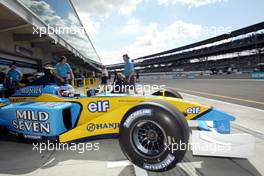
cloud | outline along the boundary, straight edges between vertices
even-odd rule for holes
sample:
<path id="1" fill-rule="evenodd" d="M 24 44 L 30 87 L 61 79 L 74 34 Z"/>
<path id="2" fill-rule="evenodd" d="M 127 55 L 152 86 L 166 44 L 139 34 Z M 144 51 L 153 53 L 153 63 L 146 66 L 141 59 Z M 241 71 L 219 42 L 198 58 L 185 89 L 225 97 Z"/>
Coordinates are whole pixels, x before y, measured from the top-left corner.
<path id="1" fill-rule="evenodd" d="M 72 0 L 73 3 L 76 8 L 82 13 L 87 13 L 92 16 L 102 17 L 104 18 L 108 18 L 112 13 L 116 12 L 122 15 L 129 15 L 136 10 L 137 6 L 142 0 L 96 0 L 85 0 L 87 1 L 81 0 Z"/>
<path id="2" fill-rule="evenodd" d="M 196 6 L 194 7 L 199 7 L 205 5 L 217 3 L 226 2 L 229 0 L 158 0 L 158 3 L 161 5 L 166 5 L 166 6 L 170 5 L 174 5 L 178 3 L 179 3 L 190 6 L 191 7 Z"/>
<path id="3" fill-rule="evenodd" d="M 138 5 L 143 1 L 141 0 L 90 0 L 86 1 L 80 0 L 72 0 L 72 2 L 74 6 L 78 12 L 80 18 L 85 28 L 92 39 L 92 41 L 94 41 L 97 33 L 100 29 L 102 23 L 107 19 L 114 13 L 117 13 L 121 15 L 128 16 L 132 14 L 136 9 Z M 102 55 L 103 56 L 107 55 L 108 57 L 111 55 L 113 56 L 115 53 L 111 51 L 112 54 L 105 54 L 105 53 L 109 52 L 104 50 L 100 52 L 100 48 L 95 48 L 97 49 L 100 56 Z M 122 31 L 125 32 L 131 33 L 134 31 L 128 30 L 126 31 Z"/>
<path id="4" fill-rule="evenodd" d="M 129 15 L 136 10 L 137 6 L 143 0 L 125 0 L 127 1 L 121 0 L 90 0 L 86 1 L 80 0 L 72 0 L 72 2 L 74 6 L 77 10 L 80 18 L 85 28 L 92 37 L 93 38 L 95 38 L 95 35 L 100 28 L 102 22 L 106 19 L 110 17 L 113 13 L 117 13 L 123 15 Z"/>
<path id="5" fill-rule="evenodd" d="M 120 32 L 124 34 L 135 34 L 139 33 L 141 29 L 140 22 L 139 20 L 135 18 L 130 18 L 132 19 L 129 19 L 124 27 L 122 27 Z"/>
<path id="6" fill-rule="evenodd" d="M 91 38 L 95 38 L 101 26 L 101 23 L 98 21 L 93 20 L 91 16 L 87 13 L 79 12 L 79 16 L 81 20 L 84 27 Z"/>
<path id="7" fill-rule="evenodd" d="M 186 44 L 184 41 L 192 39 L 196 39 L 202 35 L 203 26 L 199 25 L 188 23 L 181 21 L 176 21 L 161 30 L 160 27 L 157 23 L 152 23 L 145 25 L 141 24 L 139 20 L 132 18 L 125 27 L 121 28 L 122 32 L 127 34 L 136 35 L 134 42 L 118 50 L 112 51 L 108 50 L 100 52 L 101 56 L 106 59 L 104 59 L 105 64 L 110 64 L 114 62 L 122 62 L 122 54 L 127 53 L 133 58 L 137 58 L 142 56 L 151 54 L 178 47 Z M 127 29 L 131 28 L 134 30 L 128 31 L 128 30 Z M 134 28 L 132 24 L 135 24 Z M 118 58 L 116 57 L 121 56 Z"/>

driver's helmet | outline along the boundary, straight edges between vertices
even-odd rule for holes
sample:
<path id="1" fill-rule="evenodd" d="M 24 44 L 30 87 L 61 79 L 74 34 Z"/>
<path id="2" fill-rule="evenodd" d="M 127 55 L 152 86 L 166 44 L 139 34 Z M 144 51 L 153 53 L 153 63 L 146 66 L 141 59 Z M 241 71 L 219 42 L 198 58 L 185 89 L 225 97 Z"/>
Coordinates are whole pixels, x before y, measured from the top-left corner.
<path id="1" fill-rule="evenodd" d="M 69 97 L 71 93 L 72 94 L 74 91 L 74 89 L 71 85 L 67 84 L 68 85 L 60 86 L 58 90 L 58 95 L 61 96 L 65 97 Z"/>

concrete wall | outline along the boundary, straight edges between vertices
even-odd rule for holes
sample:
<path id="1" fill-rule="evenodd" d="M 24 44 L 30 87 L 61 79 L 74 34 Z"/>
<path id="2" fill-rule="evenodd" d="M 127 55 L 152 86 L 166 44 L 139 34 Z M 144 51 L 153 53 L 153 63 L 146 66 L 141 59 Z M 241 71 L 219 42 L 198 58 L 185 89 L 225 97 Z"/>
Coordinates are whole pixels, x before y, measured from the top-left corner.
<path id="1" fill-rule="evenodd" d="M 165 74 L 159 73 L 161 74 L 156 74 L 150 75 L 152 74 L 146 75 L 140 75 L 140 79 L 143 80 L 165 80 L 182 79 L 251 79 L 251 74 L 249 73 L 245 73 L 237 74 L 235 73 L 231 74 L 213 75 L 194 75 L 194 77 L 189 77 L 189 75 L 183 75 L 169 74 Z"/>
<path id="2" fill-rule="evenodd" d="M 44 51 L 43 49 L 39 48 L 31 48 L 31 46 L 30 42 L 26 41 L 22 41 L 16 42 L 13 41 L 13 32 L 11 31 L 7 31 L 9 32 L 4 32 L 0 33 L 0 50 L 4 50 L 4 51 L 12 53 L 16 53 L 15 50 L 15 45 L 17 45 L 28 49 L 32 51 L 33 54 L 32 57 L 35 58 L 42 60 L 52 59 L 52 56 L 50 51 L 46 50 Z M 27 58 L 26 60 L 28 60 Z"/>
<path id="3" fill-rule="evenodd" d="M 0 52 L 0 57 L 16 61 L 20 61 L 33 64 L 37 64 L 36 60 L 24 57 L 15 56 L 16 53 L 15 48 L 16 45 L 26 48 L 32 51 L 33 54 L 32 57 L 41 60 L 42 65 L 49 63 L 56 63 L 56 60 L 53 58 L 51 49 L 49 47 L 45 48 L 32 48 L 30 42 L 31 41 L 21 41 L 17 42 L 13 41 L 13 35 L 14 31 L 9 31 L 7 32 L 0 32 L 0 50 L 10 53 L 13 53 L 14 55 Z M 72 68 L 78 68 L 83 74 L 83 71 L 88 69 L 81 65 L 75 65 L 71 63 Z M 26 72 L 32 72 L 32 69 L 26 69 L 24 68 L 20 70 L 24 70 Z"/>

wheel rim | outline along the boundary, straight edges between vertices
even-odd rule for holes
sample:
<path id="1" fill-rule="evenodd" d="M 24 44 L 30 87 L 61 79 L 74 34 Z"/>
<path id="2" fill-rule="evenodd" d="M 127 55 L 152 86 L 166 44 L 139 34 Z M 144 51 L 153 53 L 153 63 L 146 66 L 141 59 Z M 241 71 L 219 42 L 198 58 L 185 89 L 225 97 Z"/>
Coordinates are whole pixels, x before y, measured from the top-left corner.
<path id="1" fill-rule="evenodd" d="M 157 156 L 162 154 L 165 148 L 166 139 L 164 130 L 156 123 L 152 121 L 146 121 L 140 121 L 133 126 L 132 132 L 132 136 L 134 147 L 139 154 L 151 157 Z"/>

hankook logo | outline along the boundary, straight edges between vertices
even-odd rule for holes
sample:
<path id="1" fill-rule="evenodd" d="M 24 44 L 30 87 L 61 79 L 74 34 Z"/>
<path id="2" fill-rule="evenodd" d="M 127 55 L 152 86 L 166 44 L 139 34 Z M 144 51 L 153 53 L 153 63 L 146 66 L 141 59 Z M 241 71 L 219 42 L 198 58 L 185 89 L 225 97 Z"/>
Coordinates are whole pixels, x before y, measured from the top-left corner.
<path id="1" fill-rule="evenodd" d="M 89 123 L 87 126 L 87 131 L 92 132 L 99 129 L 104 129 L 108 128 L 115 129 L 119 128 L 120 124 L 121 123 L 105 123 L 99 124 Z"/>

